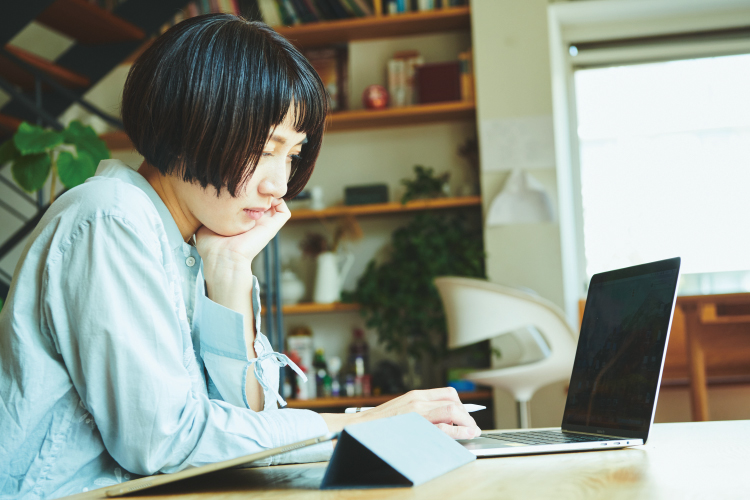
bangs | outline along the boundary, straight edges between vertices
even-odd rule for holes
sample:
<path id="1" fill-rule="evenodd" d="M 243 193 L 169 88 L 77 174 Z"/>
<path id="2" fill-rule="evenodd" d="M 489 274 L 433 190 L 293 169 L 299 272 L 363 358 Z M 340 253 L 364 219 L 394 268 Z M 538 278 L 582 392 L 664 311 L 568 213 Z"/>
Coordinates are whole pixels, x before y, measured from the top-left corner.
<path id="1" fill-rule="evenodd" d="M 285 39 L 263 23 L 247 21 L 236 16 L 219 14 L 194 17 L 174 26 L 158 39 L 134 64 L 127 79 L 123 96 L 123 120 L 126 131 L 139 152 L 162 173 L 179 175 L 186 182 L 198 182 L 204 188 L 211 184 L 219 192 L 225 188 L 235 197 L 254 173 L 270 134 L 291 113 L 295 130 L 308 136 L 299 158 L 294 160 L 285 198 L 290 199 L 302 190 L 311 175 L 320 150 L 328 108 L 325 88 L 318 75 L 306 59 Z"/>

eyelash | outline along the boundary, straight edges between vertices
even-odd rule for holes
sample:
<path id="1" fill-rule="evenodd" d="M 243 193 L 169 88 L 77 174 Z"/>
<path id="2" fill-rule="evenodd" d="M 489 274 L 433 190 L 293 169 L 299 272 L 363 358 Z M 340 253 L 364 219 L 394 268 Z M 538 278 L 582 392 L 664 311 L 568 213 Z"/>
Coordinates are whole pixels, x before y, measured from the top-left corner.
<path id="1" fill-rule="evenodd" d="M 302 156 L 298 154 L 293 154 L 295 155 L 289 155 L 289 157 L 293 160 L 294 160 L 298 161 L 302 159 Z M 273 156 L 273 153 L 264 153 L 266 152 L 262 153 L 262 156 Z"/>

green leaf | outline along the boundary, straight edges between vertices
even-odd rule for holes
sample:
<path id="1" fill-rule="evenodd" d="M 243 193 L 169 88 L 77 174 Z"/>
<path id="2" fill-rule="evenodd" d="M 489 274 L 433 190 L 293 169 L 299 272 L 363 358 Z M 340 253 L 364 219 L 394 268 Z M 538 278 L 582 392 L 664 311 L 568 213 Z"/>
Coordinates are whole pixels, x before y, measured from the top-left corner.
<path id="1" fill-rule="evenodd" d="M 16 147 L 22 155 L 26 155 L 43 153 L 63 143 L 63 135 L 59 132 L 51 130 L 46 130 L 41 127 L 32 125 L 26 122 L 22 122 L 15 134 L 13 138 Z"/>
<path id="2" fill-rule="evenodd" d="M 0 146 L 0 166 L 10 161 L 14 161 L 20 154 L 17 149 L 12 138 L 1 145 Z"/>
<path id="3" fill-rule="evenodd" d="M 36 154 L 21 156 L 16 159 L 11 168 L 13 178 L 19 186 L 29 193 L 32 193 L 42 188 L 49 174 L 51 167 L 51 160 L 47 153 Z"/>
<path id="4" fill-rule="evenodd" d="M 80 121 L 72 121 L 64 131 L 62 132 L 66 143 L 75 145 L 78 152 L 84 152 L 88 154 L 96 167 L 101 160 L 110 158 L 110 153 L 105 142 L 100 139 L 92 127 L 83 125 Z"/>
<path id="5" fill-rule="evenodd" d="M 87 179 L 95 174 L 96 168 L 96 164 L 90 155 L 86 152 L 79 150 L 77 158 L 67 151 L 60 152 L 57 161 L 57 171 L 61 181 L 65 187 L 69 189 L 81 184 Z"/>

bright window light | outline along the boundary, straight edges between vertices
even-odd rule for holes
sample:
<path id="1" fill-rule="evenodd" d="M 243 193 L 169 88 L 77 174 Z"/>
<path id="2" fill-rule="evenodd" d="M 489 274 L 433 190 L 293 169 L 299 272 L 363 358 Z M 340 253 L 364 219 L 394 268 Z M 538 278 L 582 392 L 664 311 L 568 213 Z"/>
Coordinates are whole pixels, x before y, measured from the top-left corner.
<path id="1" fill-rule="evenodd" d="M 582 189 L 583 223 L 587 274 L 677 256 L 683 257 L 683 273 L 713 273 L 750 270 L 750 54 L 580 70 L 576 71 L 575 78 Z"/>

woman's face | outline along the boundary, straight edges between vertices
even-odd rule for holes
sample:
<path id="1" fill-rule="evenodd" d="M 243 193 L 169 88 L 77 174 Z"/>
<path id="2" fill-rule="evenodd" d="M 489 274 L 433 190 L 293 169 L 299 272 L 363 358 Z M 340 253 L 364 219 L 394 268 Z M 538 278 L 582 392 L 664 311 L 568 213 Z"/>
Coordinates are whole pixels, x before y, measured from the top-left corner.
<path id="1" fill-rule="evenodd" d="M 209 185 L 205 190 L 197 183 L 178 182 L 175 189 L 183 207 L 202 225 L 221 236 L 232 236 L 246 232 L 254 227 L 257 220 L 264 216 L 271 216 L 267 212 L 272 204 L 276 205 L 287 192 L 287 185 L 291 171 L 292 158 L 300 153 L 306 134 L 297 132 L 293 127 L 293 117 L 288 114 L 286 119 L 273 130 L 264 148 L 262 156 L 253 174 L 244 187 L 238 190 L 236 197 L 232 197 L 225 188 L 217 198 L 215 187 Z"/>

